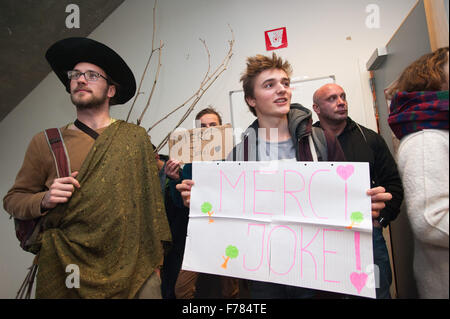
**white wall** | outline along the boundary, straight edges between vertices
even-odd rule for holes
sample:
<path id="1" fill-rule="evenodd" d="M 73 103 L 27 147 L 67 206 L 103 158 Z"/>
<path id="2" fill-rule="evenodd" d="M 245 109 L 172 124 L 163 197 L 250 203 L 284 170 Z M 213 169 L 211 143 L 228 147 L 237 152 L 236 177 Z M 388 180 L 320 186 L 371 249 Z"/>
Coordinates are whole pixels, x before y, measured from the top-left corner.
<path id="1" fill-rule="evenodd" d="M 236 39 L 233 58 L 228 69 L 210 90 L 205 95 L 191 117 L 183 125 L 190 129 L 196 112 L 209 104 L 214 105 L 223 115 L 225 123 L 230 121 L 228 92 L 241 89 L 239 78 L 244 69 L 246 57 L 257 54 L 272 54 L 265 50 L 264 31 L 280 27 L 287 27 L 288 47 L 275 52 L 290 61 L 294 69 L 294 77 L 299 78 L 306 76 L 311 78 L 334 74 L 337 82 L 343 86 L 347 93 L 351 117 L 362 124 L 374 129 L 376 125 L 365 63 L 376 47 L 384 46 L 412 7 L 416 0 L 316 0 L 287 0 L 280 2 L 264 0 L 160 0 L 157 9 L 157 42 L 164 41 L 161 73 L 151 107 L 141 124 L 146 128 L 182 102 L 196 90 L 207 67 L 207 58 L 199 38 L 206 40 L 211 54 L 213 67 L 220 63 L 228 48 L 229 33 L 228 24 L 233 28 Z M 4 196 L 13 183 L 22 162 L 27 145 L 34 134 L 48 127 L 61 126 L 73 120 L 75 114 L 68 95 L 52 72 L 0 123 L 0 150 L 2 148 L 0 174 L 0 196 Z M 151 47 L 153 0 L 127 0 L 92 33 L 90 37 L 111 46 L 128 62 L 139 82 Z M 21 251 L 15 238 L 13 222 L 1 208 L 0 211 L 0 298 L 13 298 L 25 275 L 26 269 L 31 263 L 32 256 Z M 151 132 L 153 143 L 157 145 L 178 120 L 183 112 L 179 112 L 174 116 Z M 365 26 L 367 14 L 365 10 L 368 4 L 378 4 L 380 11 L 380 29 L 370 29 Z M 126 105 L 113 107 L 112 115 L 116 118 L 125 119 L 130 103 Z M 146 96 L 141 96 L 131 119 L 136 120 L 146 101 Z M 153 80 L 151 75 L 143 86 L 148 95 Z M 81 6 L 81 15 L 87 14 Z"/>

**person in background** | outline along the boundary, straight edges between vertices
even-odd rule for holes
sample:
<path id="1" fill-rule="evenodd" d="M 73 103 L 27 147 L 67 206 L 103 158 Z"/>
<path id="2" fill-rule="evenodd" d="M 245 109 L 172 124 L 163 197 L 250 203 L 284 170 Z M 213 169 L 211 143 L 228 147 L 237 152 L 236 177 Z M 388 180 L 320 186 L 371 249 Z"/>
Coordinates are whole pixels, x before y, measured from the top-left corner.
<path id="1" fill-rule="evenodd" d="M 214 108 L 210 106 L 210 107 L 204 109 L 197 113 L 196 118 L 195 116 L 196 127 L 206 128 L 218 126 L 222 125 L 222 119 L 220 115 Z"/>
<path id="2" fill-rule="evenodd" d="M 183 241 L 181 255 L 179 261 L 180 269 L 184 252 L 184 245 L 187 232 L 187 228 L 189 209 L 184 205 L 179 193 L 176 189 L 176 184 L 180 183 L 184 180 L 190 180 L 192 177 L 192 164 L 191 163 L 184 165 L 180 179 L 171 183 L 172 187 L 176 194 L 174 195 L 175 203 L 179 208 L 179 222 L 184 224 L 182 232 L 180 232 L 180 237 L 183 236 Z M 177 299 L 191 299 L 195 297 L 199 280 L 199 277 L 204 275 L 192 271 L 180 270 L 175 286 L 175 295 Z M 215 279 L 220 279 L 221 293 L 222 297 L 226 299 L 233 299 L 238 297 L 239 291 L 239 279 L 230 277 L 209 275 L 205 285 L 212 289 L 211 285 L 214 285 Z M 208 107 L 198 112 L 195 118 L 195 127 L 206 128 L 213 127 L 222 125 L 222 119 L 219 113 L 212 107 Z M 180 163 L 175 160 L 168 160 L 167 166 L 170 171 L 174 166 Z"/>
<path id="3" fill-rule="evenodd" d="M 376 296 L 380 299 L 391 299 L 390 286 L 392 282 L 392 274 L 388 252 L 381 228 L 386 226 L 398 216 L 403 198 L 403 188 L 395 161 L 382 137 L 375 132 L 353 121 L 348 115 L 348 106 L 346 94 L 343 88 L 333 83 L 321 87 L 313 94 L 313 108 L 319 119 L 314 125 L 332 133 L 336 136 L 344 152 L 347 162 L 368 162 L 370 167 L 371 187 L 381 186 L 392 195 L 392 199 L 386 203 L 382 210 L 372 215 L 373 221 L 373 242 L 374 262 L 378 267 L 378 285 L 376 289 Z"/>
<path id="4" fill-rule="evenodd" d="M 175 205 L 170 188 L 171 181 L 178 181 L 180 177 L 180 167 L 179 162 L 175 163 L 171 168 L 166 167 L 170 157 L 166 155 L 155 153 L 155 157 L 158 169 L 158 174 L 167 218 L 171 232 L 172 238 L 171 245 L 164 245 L 164 259 L 161 271 L 161 294 L 163 299 L 175 299 L 175 285 L 180 269 L 183 256 L 181 252 L 184 248 L 185 234 L 183 238 L 183 230 L 180 231 L 180 223 L 182 228 L 185 223 L 182 221 L 180 222 L 180 208 Z M 154 152 L 157 148 L 152 144 Z"/>
<path id="5" fill-rule="evenodd" d="M 405 199 L 408 217 L 412 228 L 415 240 L 414 247 L 414 272 L 420 298 L 449 298 L 449 91 L 449 50 L 448 46 L 425 55 L 407 67 L 393 86 L 388 92 L 391 102 L 388 122 L 393 132 L 400 141 L 397 157 L 400 172 L 405 190 Z"/>

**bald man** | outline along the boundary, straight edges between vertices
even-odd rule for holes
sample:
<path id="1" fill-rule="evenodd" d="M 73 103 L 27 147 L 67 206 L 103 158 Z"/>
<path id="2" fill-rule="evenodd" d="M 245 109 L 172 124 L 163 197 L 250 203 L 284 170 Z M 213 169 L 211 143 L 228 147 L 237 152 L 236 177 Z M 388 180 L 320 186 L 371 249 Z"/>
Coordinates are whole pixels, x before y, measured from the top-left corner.
<path id="1" fill-rule="evenodd" d="M 338 138 L 347 160 L 351 162 L 369 162 L 372 187 L 383 186 L 387 192 L 392 194 L 392 200 L 385 203 L 386 207 L 380 212 L 379 216 L 373 216 L 373 238 L 374 262 L 378 267 L 380 276 L 376 292 L 377 298 L 384 299 L 390 298 L 389 288 L 392 281 L 392 276 L 388 253 L 382 233 L 382 227 L 386 227 L 398 215 L 403 198 L 403 188 L 395 161 L 382 137 L 375 132 L 353 121 L 348 115 L 348 105 L 345 90 L 337 84 L 326 84 L 318 89 L 313 96 L 313 108 L 320 120 L 313 125 L 333 133 Z"/>

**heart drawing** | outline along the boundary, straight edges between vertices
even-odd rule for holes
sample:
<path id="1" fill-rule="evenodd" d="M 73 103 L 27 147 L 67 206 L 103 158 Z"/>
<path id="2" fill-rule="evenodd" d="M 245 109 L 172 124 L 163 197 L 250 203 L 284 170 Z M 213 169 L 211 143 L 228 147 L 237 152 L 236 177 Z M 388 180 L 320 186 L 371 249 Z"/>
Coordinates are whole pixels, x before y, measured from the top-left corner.
<path id="1" fill-rule="evenodd" d="M 344 180 L 346 181 L 353 173 L 354 171 L 354 166 L 349 164 L 345 166 L 341 165 L 337 167 L 337 172 L 340 177 Z"/>
<path id="2" fill-rule="evenodd" d="M 364 272 L 360 273 L 356 272 L 352 272 L 350 276 L 351 283 L 353 284 L 353 285 L 357 290 L 359 294 L 366 284 L 368 277 L 369 276 L 365 273 Z"/>

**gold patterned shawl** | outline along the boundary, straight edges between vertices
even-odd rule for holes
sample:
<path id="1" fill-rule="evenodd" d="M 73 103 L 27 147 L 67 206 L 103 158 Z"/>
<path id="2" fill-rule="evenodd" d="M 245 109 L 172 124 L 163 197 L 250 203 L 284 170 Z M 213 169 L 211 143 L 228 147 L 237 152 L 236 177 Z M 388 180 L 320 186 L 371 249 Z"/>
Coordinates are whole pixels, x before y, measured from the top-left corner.
<path id="1" fill-rule="evenodd" d="M 36 298 L 133 298 L 144 283 L 163 259 L 162 241 L 170 241 L 170 231 L 166 217 L 153 150 L 148 136 L 143 128 L 123 121 L 115 121 L 98 138 L 86 158 L 77 177 L 81 187 L 75 190 L 69 202 L 59 205 L 46 216 L 38 263 L 39 270 L 37 276 Z M 70 276 L 75 274 L 69 267 L 66 273 L 66 267 L 71 264 L 78 266 L 80 277 L 80 288 L 66 288 L 66 280 Z"/>

